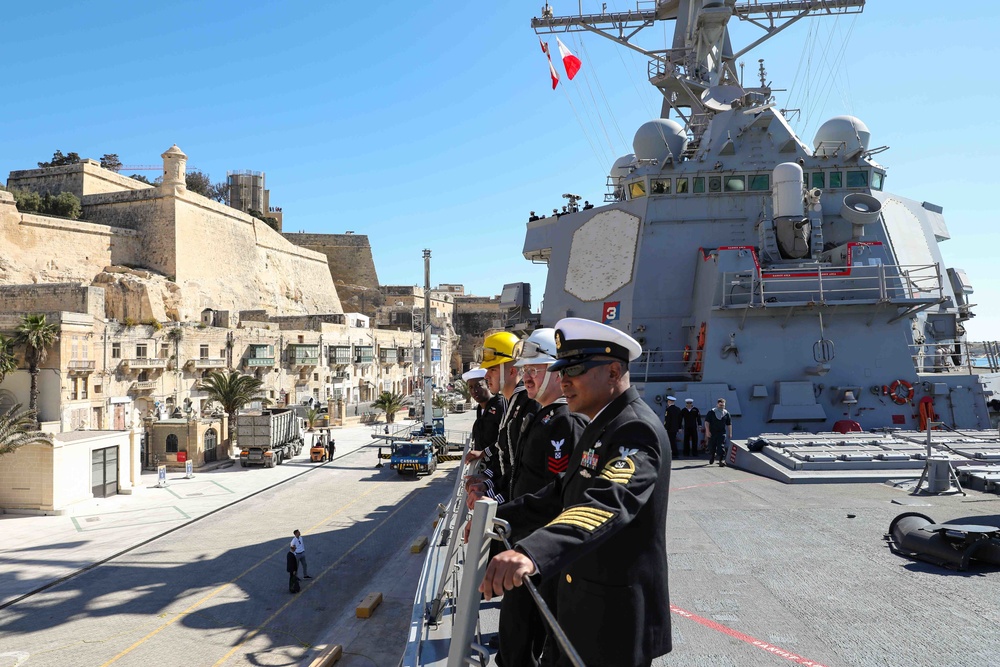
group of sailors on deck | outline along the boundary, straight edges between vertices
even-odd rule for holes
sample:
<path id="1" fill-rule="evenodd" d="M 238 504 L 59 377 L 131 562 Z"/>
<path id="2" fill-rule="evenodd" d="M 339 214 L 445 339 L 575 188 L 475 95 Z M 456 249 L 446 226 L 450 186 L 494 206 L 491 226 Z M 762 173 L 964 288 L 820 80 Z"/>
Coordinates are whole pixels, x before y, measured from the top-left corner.
<path id="1" fill-rule="evenodd" d="M 502 594 L 497 664 L 507 667 L 530 665 L 571 665 L 570 658 L 549 630 L 523 583 L 529 576 L 554 614 L 572 646 L 586 665 L 644 667 L 671 649 L 665 532 L 671 456 L 668 438 L 662 422 L 630 385 L 628 367 L 642 352 L 640 344 L 624 332 L 591 320 L 564 317 L 553 329 L 537 329 L 522 341 L 508 331 L 485 337 L 479 367 L 463 375 L 478 406 L 472 448 L 466 459 L 478 469 L 465 480 L 470 510 L 483 496 L 498 501 L 497 517 L 511 524 L 510 550 L 496 542 L 480 590 L 487 601 Z"/>

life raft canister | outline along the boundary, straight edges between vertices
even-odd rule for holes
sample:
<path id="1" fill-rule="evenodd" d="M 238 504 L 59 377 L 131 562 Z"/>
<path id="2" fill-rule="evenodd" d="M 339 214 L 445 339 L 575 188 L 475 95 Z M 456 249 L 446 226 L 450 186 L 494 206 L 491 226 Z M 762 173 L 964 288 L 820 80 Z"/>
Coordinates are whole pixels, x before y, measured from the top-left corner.
<path id="1" fill-rule="evenodd" d="M 897 404 L 902 405 L 911 401 L 914 396 L 914 390 L 912 384 L 905 380 L 897 379 L 889 386 L 888 393 L 889 397 Z M 904 391 L 900 391 L 902 387 Z"/>

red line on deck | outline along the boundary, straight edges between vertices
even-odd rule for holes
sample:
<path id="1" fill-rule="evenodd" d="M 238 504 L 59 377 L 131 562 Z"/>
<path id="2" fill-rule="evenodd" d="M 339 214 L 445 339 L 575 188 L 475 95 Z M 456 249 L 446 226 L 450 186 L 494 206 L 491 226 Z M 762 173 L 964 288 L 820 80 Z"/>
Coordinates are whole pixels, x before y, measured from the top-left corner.
<path id="1" fill-rule="evenodd" d="M 825 667 L 823 664 L 803 657 L 780 648 L 762 640 L 757 639 L 711 620 L 689 612 L 671 604 L 670 608 L 673 613 L 693 621 L 711 629 L 721 632 L 734 638 L 747 643 L 771 654 L 808 667 Z"/>

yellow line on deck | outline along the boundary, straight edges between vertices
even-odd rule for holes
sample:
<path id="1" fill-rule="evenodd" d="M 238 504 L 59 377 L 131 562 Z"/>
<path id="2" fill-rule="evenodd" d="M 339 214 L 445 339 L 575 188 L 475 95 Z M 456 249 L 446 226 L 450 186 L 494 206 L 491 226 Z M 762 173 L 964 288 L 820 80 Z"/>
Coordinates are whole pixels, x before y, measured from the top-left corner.
<path id="1" fill-rule="evenodd" d="M 100 666 L 105 667 L 116 662 L 193 610 L 213 598 L 229 586 L 267 562 L 277 554 L 287 551 L 287 546 L 277 550 L 240 574 L 230 581 L 219 586 L 209 594 L 199 600 L 139 640 L 134 643 Z M 309 534 L 317 527 L 328 522 L 332 518 L 345 511 L 364 497 L 378 489 L 384 482 L 378 482 L 373 488 L 357 497 L 331 514 L 321 520 L 305 531 L 305 534 Z"/>

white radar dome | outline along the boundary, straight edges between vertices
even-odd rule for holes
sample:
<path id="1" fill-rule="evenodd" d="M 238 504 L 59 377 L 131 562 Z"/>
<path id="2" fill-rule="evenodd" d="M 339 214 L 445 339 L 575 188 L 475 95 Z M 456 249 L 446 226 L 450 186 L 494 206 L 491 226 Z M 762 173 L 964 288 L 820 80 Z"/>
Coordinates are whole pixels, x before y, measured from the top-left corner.
<path id="1" fill-rule="evenodd" d="M 688 141 L 686 134 L 682 126 L 673 120 L 661 118 L 644 123 L 637 131 L 633 140 L 633 148 L 637 159 L 656 159 L 659 164 L 663 164 L 668 156 L 678 159 L 685 148 Z"/>
<path id="2" fill-rule="evenodd" d="M 860 152 L 868 149 L 870 138 L 870 132 L 867 126 L 858 118 L 847 115 L 832 118 L 823 123 L 817 131 L 813 143 L 815 151 L 820 152 L 822 145 L 831 146 L 835 144 L 845 147 L 847 155 Z"/>
<path id="3" fill-rule="evenodd" d="M 612 166 L 609 174 L 612 179 L 621 179 L 629 174 L 629 167 L 634 161 L 636 156 L 633 154 L 628 154 L 617 159 Z"/>

